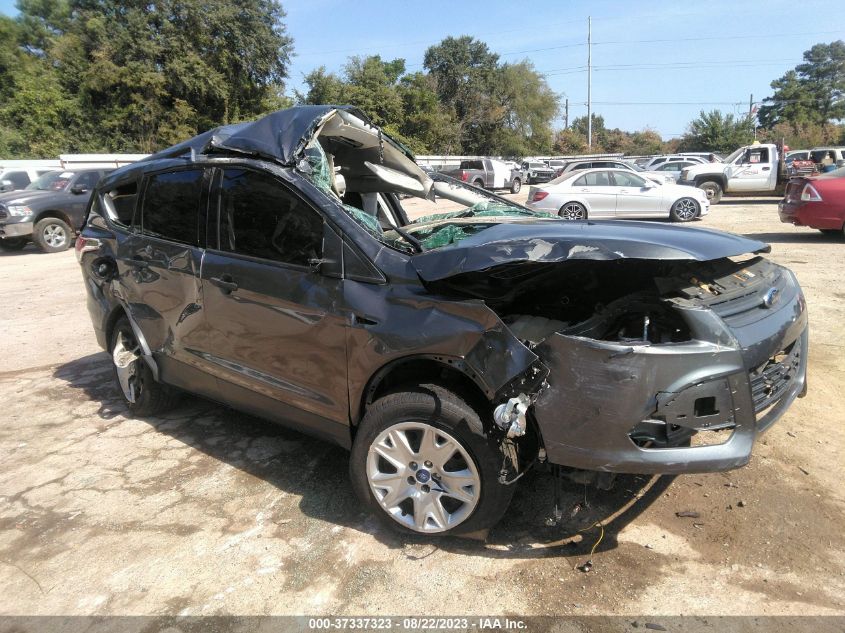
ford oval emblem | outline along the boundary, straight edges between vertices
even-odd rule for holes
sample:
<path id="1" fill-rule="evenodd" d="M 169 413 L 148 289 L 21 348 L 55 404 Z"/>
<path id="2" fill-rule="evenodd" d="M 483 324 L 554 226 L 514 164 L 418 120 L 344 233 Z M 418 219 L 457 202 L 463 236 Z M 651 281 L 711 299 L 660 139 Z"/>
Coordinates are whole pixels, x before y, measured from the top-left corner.
<path id="1" fill-rule="evenodd" d="M 777 302 L 779 293 L 778 289 L 774 288 L 770 288 L 765 294 L 763 298 L 763 304 L 766 308 L 770 308 Z"/>

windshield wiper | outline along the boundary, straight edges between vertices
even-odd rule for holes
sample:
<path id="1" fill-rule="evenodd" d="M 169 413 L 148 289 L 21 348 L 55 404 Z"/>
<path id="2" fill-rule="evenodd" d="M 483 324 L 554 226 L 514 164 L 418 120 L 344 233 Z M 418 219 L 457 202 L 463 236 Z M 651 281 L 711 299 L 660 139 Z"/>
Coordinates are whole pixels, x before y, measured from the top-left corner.
<path id="1" fill-rule="evenodd" d="M 412 246 L 417 253 L 422 253 L 424 249 L 421 242 L 416 238 L 411 235 L 407 232 L 397 226 L 393 226 L 393 229 L 406 241 Z"/>

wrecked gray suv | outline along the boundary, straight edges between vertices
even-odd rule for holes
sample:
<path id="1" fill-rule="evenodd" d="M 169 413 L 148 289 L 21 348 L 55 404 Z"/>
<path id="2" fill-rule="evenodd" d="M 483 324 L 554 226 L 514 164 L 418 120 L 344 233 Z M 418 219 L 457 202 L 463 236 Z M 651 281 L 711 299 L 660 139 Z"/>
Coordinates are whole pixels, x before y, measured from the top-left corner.
<path id="1" fill-rule="evenodd" d="M 758 255 L 769 250 L 763 243 L 715 231 L 638 222 L 570 222 L 536 212 L 444 176 L 422 172 L 409 152 L 351 107 L 305 106 L 273 113 L 257 121 L 218 128 L 108 175 L 97 186 L 77 248 L 96 336 L 113 360 L 116 380 L 131 412 L 154 415 L 173 405 L 178 390 L 187 390 L 351 448 L 350 473 L 356 494 L 390 525 L 419 533 L 468 533 L 493 525 L 505 513 L 517 479 L 534 464 L 545 463 L 580 471 L 635 473 L 687 473 L 732 469 L 748 462 L 755 437 L 773 423 L 804 390 L 807 355 L 807 312 L 794 274 Z M 446 211 L 409 222 L 407 210 L 414 207 Z"/>

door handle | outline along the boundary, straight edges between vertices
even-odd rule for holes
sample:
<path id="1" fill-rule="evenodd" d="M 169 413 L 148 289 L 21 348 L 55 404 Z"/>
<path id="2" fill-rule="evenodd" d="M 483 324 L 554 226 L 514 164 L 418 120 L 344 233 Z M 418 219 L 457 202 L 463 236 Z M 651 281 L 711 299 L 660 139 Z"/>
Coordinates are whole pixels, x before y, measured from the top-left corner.
<path id="1" fill-rule="evenodd" d="M 772 168 L 768 166 L 764 166 L 766 167 L 762 167 L 762 171 L 768 171 Z"/>
<path id="2" fill-rule="evenodd" d="M 221 289 L 224 294 L 228 294 L 234 291 L 238 290 L 239 286 L 230 275 L 224 275 L 221 277 L 212 277 L 208 280 L 211 284 Z"/>

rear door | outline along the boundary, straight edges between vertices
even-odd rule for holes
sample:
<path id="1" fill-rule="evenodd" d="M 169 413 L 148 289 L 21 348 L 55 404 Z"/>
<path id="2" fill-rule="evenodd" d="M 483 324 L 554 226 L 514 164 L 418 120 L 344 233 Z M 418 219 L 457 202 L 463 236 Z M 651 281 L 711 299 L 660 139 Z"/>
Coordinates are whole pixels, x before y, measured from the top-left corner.
<path id="1" fill-rule="evenodd" d="M 586 199 L 589 205 L 589 218 L 614 218 L 616 210 L 616 192 L 610 179 L 609 171 L 603 170 L 601 171 L 591 171 L 584 174 L 575 180 L 572 186 L 573 191 Z"/>
<path id="2" fill-rule="evenodd" d="M 667 215 L 661 209 L 661 188 L 655 184 L 648 181 L 636 174 L 628 171 L 615 170 L 610 172 L 616 195 L 616 216 L 621 219 L 629 218 Z"/>
<path id="3" fill-rule="evenodd" d="M 131 318 L 140 329 L 158 363 L 164 380 L 181 386 L 185 384 L 186 376 L 183 366 L 201 367 L 194 351 L 203 345 L 202 293 L 200 275 L 203 256 L 204 222 L 209 172 L 201 168 L 195 167 L 147 175 L 141 183 L 141 200 L 135 211 L 130 234 L 118 242 L 116 259 L 121 282 L 119 286 L 124 304 Z M 192 390 L 207 393 L 199 384 L 190 386 Z"/>
<path id="4" fill-rule="evenodd" d="M 307 426 L 314 433 L 330 438 L 348 432 L 347 360 L 345 340 L 349 317 L 338 314 L 337 306 L 342 294 L 342 279 L 318 271 L 326 227 L 322 215 L 284 181 L 269 174 L 247 168 L 235 167 L 216 170 L 212 198 L 208 252 L 202 268 L 202 289 L 210 344 L 202 354 L 212 372 L 220 379 L 222 399 L 257 413 Z"/>

